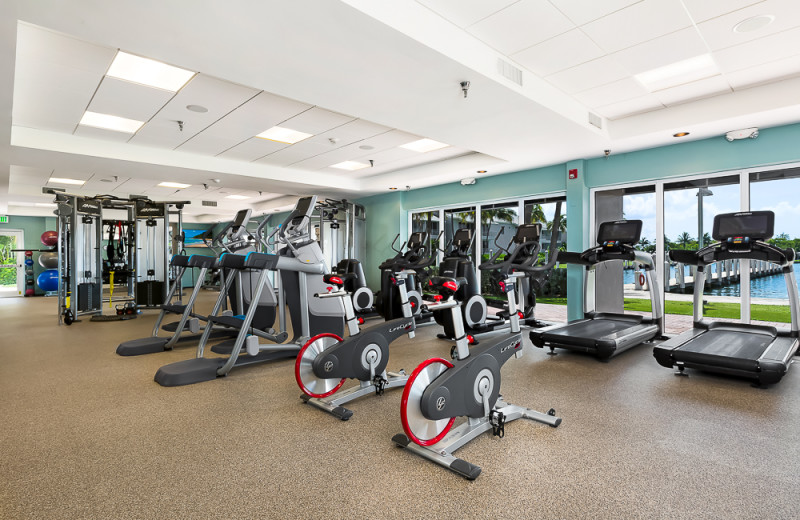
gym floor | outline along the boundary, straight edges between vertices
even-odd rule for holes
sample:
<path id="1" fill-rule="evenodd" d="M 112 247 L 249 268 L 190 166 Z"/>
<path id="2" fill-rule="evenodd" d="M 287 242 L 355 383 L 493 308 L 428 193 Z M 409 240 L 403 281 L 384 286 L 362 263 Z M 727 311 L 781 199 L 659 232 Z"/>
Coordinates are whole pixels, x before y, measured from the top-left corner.
<path id="1" fill-rule="evenodd" d="M 485 434 L 456 454 L 484 469 L 480 477 L 472 482 L 397 447 L 389 439 L 402 430 L 399 418 L 400 390 L 352 402 L 353 418 L 346 423 L 301 403 L 290 360 L 234 370 L 227 378 L 188 387 L 162 388 L 151 379 L 159 366 L 194 356 L 190 346 L 142 357 L 122 358 L 113 352 L 120 341 L 148 335 L 156 314 L 153 310 L 132 321 L 57 326 L 53 298 L 0 299 L 0 311 L 6 324 L 0 342 L 0 390 L 3 396 L 0 447 L 0 518 L 96 518 L 499 518 L 799 518 L 800 506 L 791 493 L 800 485 L 798 427 L 800 423 L 800 372 L 791 371 L 779 385 L 764 389 L 753 388 L 745 381 L 691 372 L 690 377 L 677 377 L 654 361 L 650 346 L 641 346 L 605 363 L 585 356 L 563 352 L 554 358 L 531 346 L 525 333 L 525 356 L 505 364 L 503 394 L 508 402 L 544 411 L 554 407 L 564 421 L 558 429 L 521 419 L 507 425 L 503 440 Z M 415 340 L 403 338 L 394 344 L 389 368 L 412 370 L 422 359 L 448 356 L 450 343 L 435 339 L 435 327 L 423 327 Z M 204 293 L 201 308 L 208 306 L 215 293 Z"/>

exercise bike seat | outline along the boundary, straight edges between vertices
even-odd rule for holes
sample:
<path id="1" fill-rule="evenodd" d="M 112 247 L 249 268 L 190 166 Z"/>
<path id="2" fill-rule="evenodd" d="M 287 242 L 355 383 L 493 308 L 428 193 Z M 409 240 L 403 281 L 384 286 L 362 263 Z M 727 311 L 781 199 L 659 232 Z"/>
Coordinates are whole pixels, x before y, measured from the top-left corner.
<path id="1" fill-rule="evenodd" d="M 323 277 L 323 282 L 327 284 L 333 285 L 340 288 L 344 285 L 345 281 L 343 275 L 333 274 L 324 274 Z"/>

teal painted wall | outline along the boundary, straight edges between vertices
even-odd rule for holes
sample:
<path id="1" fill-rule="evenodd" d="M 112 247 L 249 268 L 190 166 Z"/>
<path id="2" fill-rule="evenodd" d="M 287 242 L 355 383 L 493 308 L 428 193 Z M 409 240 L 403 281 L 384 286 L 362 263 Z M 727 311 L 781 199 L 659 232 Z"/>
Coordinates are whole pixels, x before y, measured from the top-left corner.
<path id="1" fill-rule="evenodd" d="M 391 255 L 390 243 L 398 232 L 404 237 L 408 234 L 408 211 L 424 208 L 543 194 L 567 190 L 568 249 L 579 251 L 588 247 L 589 225 L 589 190 L 597 187 L 795 162 L 800 162 L 800 124 L 762 129 L 758 138 L 728 142 L 722 136 L 616 155 L 567 163 L 478 179 L 476 185 L 466 186 L 454 183 L 405 192 L 381 194 L 356 200 L 367 208 L 367 255 L 364 266 L 370 286 L 375 290 L 379 284 L 378 264 Z M 579 316 L 583 309 L 582 274 L 568 273 L 568 314 L 571 320 Z M 579 176 L 577 182 L 566 180 L 569 168 L 578 168 Z"/>
<path id="2" fill-rule="evenodd" d="M 11 230 L 23 230 L 23 235 L 24 245 L 20 248 L 31 249 L 49 249 L 41 243 L 40 237 L 46 230 L 57 230 L 56 217 L 15 216 L 11 215 L 7 224 L 0 224 L 0 230 L 8 229 Z M 44 269 L 40 266 L 38 262 L 39 253 L 35 251 L 33 256 L 34 264 L 34 281 Z M 36 285 L 35 290 L 35 294 L 39 295 L 44 294 Z"/>
<path id="3" fill-rule="evenodd" d="M 378 267 L 385 259 L 395 256 L 390 246 L 396 235 L 400 234 L 400 241 L 406 240 L 408 232 L 408 218 L 403 203 L 405 192 L 376 195 L 356 201 L 365 207 L 367 221 L 366 244 L 367 257 L 363 260 L 368 286 L 377 291 L 380 286 L 380 273 Z"/>

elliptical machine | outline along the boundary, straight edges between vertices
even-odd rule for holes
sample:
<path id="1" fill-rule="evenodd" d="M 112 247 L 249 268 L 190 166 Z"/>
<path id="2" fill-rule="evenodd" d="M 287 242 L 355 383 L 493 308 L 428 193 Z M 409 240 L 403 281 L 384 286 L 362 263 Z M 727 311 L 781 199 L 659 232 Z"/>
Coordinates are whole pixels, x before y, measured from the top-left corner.
<path id="1" fill-rule="evenodd" d="M 545 413 L 506 403 L 500 395 L 501 366 L 513 356 L 521 358 L 523 345 L 519 316 L 517 312 L 515 292 L 518 278 L 547 268 L 509 264 L 501 271 L 504 278 L 499 287 L 507 296 L 510 315 L 510 331 L 494 337 L 470 351 L 458 303 L 454 300 L 428 306 L 438 311 L 450 309 L 455 331 L 454 362 L 434 357 L 419 365 L 412 373 L 404 389 L 401 404 L 401 420 L 405 434 L 396 434 L 391 440 L 397 445 L 447 468 L 472 481 L 480 475 L 481 468 L 453 455 L 455 451 L 490 429 L 495 436 L 503 437 L 506 423 L 523 417 L 557 428 L 562 418 L 556 417 L 554 408 Z M 460 285 L 454 280 L 441 277 L 431 280 L 442 295 L 448 295 L 457 291 Z M 455 418 L 466 415 L 467 421 L 452 429 Z"/>
<path id="2" fill-rule="evenodd" d="M 509 328 L 511 310 L 507 309 L 493 316 L 488 315 L 486 299 L 480 294 L 474 265 L 470 254 L 475 237 L 473 230 L 468 228 L 460 228 L 455 233 L 445 252 L 446 256 L 440 264 L 439 276 L 463 278 L 467 281 L 460 286 L 455 299 L 461 303 L 462 319 L 465 331 L 472 336 Z M 536 265 L 541 249 L 541 237 L 542 225 L 538 223 L 519 225 L 508 247 L 504 248 L 497 243 L 504 230 L 500 230 L 494 240 L 497 251 L 491 258 L 478 267 L 483 271 L 501 271 L 511 265 L 518 270 Z M 543 285 L 555 264 L 558 255 L 559 229 L 561 218 L 561 203 L 557 202 L 555 211 L 547 263 L 535 271 L 530 272 L 518 281 L 516 312 L 521 312 L 524 326 L 540 326 L 535 319 L 535 292 Z M 450 339 L 456 339 L 456 331 L 450 312 L 435 312 L 434 316 L 437 323 L 443 326 L 444 332 L 439 337 Z"/>
<path id="3" fill-rule="evenodd" d="M 398 272 L 402 271 L 406 266 L 413 265 L 416 274 L 408 278 L 406 286 L 407 297 L 412 311 L 412 315 L 418 323 L 430 319 L 430 313 L 423 313 L 423 303 L 419 275 L 426 269 L 435 263 L 435 253 L 427 250 L 426 244 L 429 236 L 427 232 L 414 232 L 409 237 L 408 241 L 402 244 L 399 249 L 394 246 L 401 235 L 397 234 L 390 247 L 398 254 L 378 265 L 381 272 L 381 289 L 376 295 L 376 309 L 387 321 L 398 318 L 403 316 L 402 303 L 398 288 L 394 285 L 393 280 Z"/>

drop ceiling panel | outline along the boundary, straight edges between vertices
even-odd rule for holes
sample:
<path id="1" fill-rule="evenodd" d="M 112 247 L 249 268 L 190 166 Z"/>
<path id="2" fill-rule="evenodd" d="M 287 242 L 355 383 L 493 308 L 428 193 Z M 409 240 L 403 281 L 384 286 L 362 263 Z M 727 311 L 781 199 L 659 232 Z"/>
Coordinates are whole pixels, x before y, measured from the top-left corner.
<path id="1" fill-rule="evenodd" d="M 276 165 L 285 166 L 352 144 L 389 131 L 388 127 L 362 120 L 355 120 L 280 150 L 262 158 L 259 162 Z M 336 143 L 331 143 L 330 139 L 335 139 Z"/>
<path id="2" fill-rule="evenodd" d="M 644 0 L 585 25 L 580 28 L 601 47 L 608 53 L 612 53 L 669 33 L 688 27 L 693 23 L 679 1 L 649 0 Z"/>
<path id="3" fill-rule="evenodd" d="M 115 181 L 113 175 L 107 175 L 100 173 L 93 176 L 91 180 L 87 181 L 83 186 L 84 189 L 100 193 L 114 191 L 130 179 L 129 177 L 119 177 L 119 175 Z M 107 182 L 103 180 L 103 179 L 109 180 Z"/>
<path id="4" fill-rule="evenodd" d="M 800 3 L 795 0 L 768 0 L 728 14 L 709 20 L 698 25 L 699 30 L 712 50 L 717 50 L 754 40 L 792 28 L 800 26 Z M 775 19 L 771 24 L 759 30 L 742 33 L 733 31 L 734 26 L 745 19 L 762 14 L 774 15 Z"/>
<path id="5" fill-rule="evenodd" d="M 550 2 L 570 19 L 575 25 L 582 25 L 602 17 L 639 2 L 643 0 L 604 0 L 600 1 L 594 0 L 550 0 Z"/>
<path id="6" fill-rule="evenodd" d="M 513 59 L 526 68 L 541 77 L 549 75 L 592 60 L 605 55 L 603 51 L 579 29 L 573 29 L 513 55 Z"/>
<path id="7" fill-rule="evenodd" d="M 113 78 L 105 77 L 96 92 L 89 106 L 90 111 L 122 117 L 139 121 L 147 121 L 173 97 L 174 93 Z"/>
<path id="8" fill-rule="evenodd" d="M 42 185 L 47 182 L 51 175 L 51 170 L 24 166 L 10 165 L 9 172 L 9 182 L 11 183 L 23 185 Z"/>
<path id="9" fill-rule="evenodd" d="M 192 153 L 211 156 L 216 155 L 242 142 L 241 139 L 234 137 L 213 135 L 207 132 L 201 132 L 175 149 L 177 150 Z M 168 123 L 162 123 L 157 124 L 159 132 L 167 133 L 171 131 Z M 153 132 L 157 131 L 154 128 Z"/>
<path id="10" fill-rule="evenodd" d="M 567 17 L 546 0 L 521 0 L 469 27 L 469 32 L 504 54 L 510 55 L 567 31 L 574 27 Z"/>
<path id="11" fill-rule="evenodd" d="M 654 94 L 664 105 L 669 106 L 716 95 L 730 93 L 731 89 L 728 83 L 722 75 L 716 76 L 696 81 L 683 85 L 655 92 Z"/>
<path id="12" fill-rule="evenodd" d="M 715 61 L 723 73 L 727 73 L 758 66 L 792 56 L 800 54 L 800 48 L 798 44 L 800 40 L 800 28 L 795 28 L 749 42 L 720 50 L 713 54 Z"/>
<path id="13" fill-rule="evenodd" d="M 51 173 L 51 178 L 64 178 L 87 181 L 93 177 L 93 173 L 75 171 L 69 170 L 61 170 L 57 169 Z"/>
<path id="14" fill-rule="evenodd" d="M 494 0 L 490 1 L 482 0 L 418 0 L 421 4 L 426 6 L 446 19 L 461 27 L 465 27 L 491 15 L 512 4 L 519 0 Z"/>
<path id="15" fill-rule="evenodd" d="M 340 114 L 316 107 L 314 107 L 279 124 L 279 126 L 288 128 L 299 131 L 316 135 L 340 126 L 355 119 L 352 117 Z"/>
<path id="16" fill-rule="evenodd" d="M 647 95 L 596 108 L 595 111 L 602 116 L 610 120 L 619 119 L 637 114 L 659 109 L 664 108 L 660 100 L 654 94 L 647 94 Z"/>
<path id="17" fill-rule="evenodd" d="M 123 191 L 127 193 L 140 193 L 154 186 L 160 181 L 156 181 L 149 179 L 140 179 L 132 178 L 120 184 L 114 191 Z"/>
<path id="18" fill-rule="evenodd" d="M 197 135 L 182 145 L 177 149 L 182 150 L 216 155 L 234 144 L 242 142 L 312 107 L 310 105 L 265 92 L 262 92 Z M 222 148 L 218 148 L 223 142 L 228 144 Z"/>
<path id="19" fill-rule="evenodd" d="M 119 132 L 103 129 L 86 126 L 82 125 L 78 125 L 75 130 L 74 135 L 91 138 L 95 138 L 112 141 L 125 142 L 129 140 L 132 134 Z"/>
<path id="20" fill-rule="evenodd" d="M 91 94 L 67 92 L 51 86 L 40 86 L 16 89 L 14 97 L 14 104 L 12 120 L 14 125 L 45 130 L 50 130 L 71 133 L 83 115 L 91 97 Z"/>
<path id="21" fill-rule="evenodd" d="M 696 23 L 699 23 L 715 17 L 735 11 L 754 4 L 763 2 L 765 0 L 682 0 L 687 9 Z"/>
<path id="22" fill-rule="evenodd" d="M 168 102 L 145 127 L 141 129 L 131 141 L 133 143 L 175 148 L 226 115 L 258 94 L 258 90 L 242 86 L 206 75 L 198 74 Z M 193 112 L 187 109 L 187 105 L 199 105 L 209 110 L 204 113 Z M 183 132 L 178 131 L 177 121 L 183 121 Z"/>
<path id="23" fill-rule="evenodd" d="M 612 104 L 642 96 L 649 93 L 644 87 L 632 78 L 627 78 L 582 92 L 575 95 L 576 99 L 591 108 Z"/>
<path id="24" fill-rule="evenodd" d="M 467 154 L 469 151 L 454 147 L 447 147 L 449 148 L 434 151 L 424 154 L 420 154 L 416 157 L 408 157 L 395 160 L 375 168 L 366 168 L 352 172 L 356 178 L 366 178 L 407 168 L 416 166 L 420 166 Z M 401 172 L 398 176 L 386 179 L 401 186 L 405 185 L 405 177 Z M 465 175 L 472 175 L 468 171 Z"/>
<path id="25" fill-rule="evenodd" d="M 420 137 L 400 130 L 393 130 L 365 139 L 357 144 L 360 146 L 373 146 L 375 151 L 383 150 L 388 148 L 395 147 L 421 139 Z M 361 150 L 365 153 L 370 153 L 371 151 L 365 151 Z"/>
<path id="26" fill-rule="evenodd" d="M 612 57 L 605 56 L 552 75 L 547 77 L 546 80 L 567 94 L 573 94 L 617 81 L 629 77 L 630 73 Z"/>
<path id="27" fill-rule="evenodd" d="M 612 56 L 633 75 L 708 53 L 707 49 L 697 30 L 692 26 L 614 53 Z"/>
<path id="28" fill-rule="evenodd" d="M 16 55 L 27 59 L 17 61 L 36 60 L 43 60 L 55 65 L 61 65 L 86 71 L 100 75 L 104 75 L 116 54 L 116 50 L 106 47 L 96 45 L 25 23 L 18 23 Z"/>
<path id="29" fill-rule="evenodd" d="M 786 79 L 797 76 L 800 72 L 800 55 L 790 57 L 724 75 L 729 84 L 736 90 L 740 90 L 780 79 Z"/>
<path id="30" fill-rule="evenodd" d="M 246 141 L 231 148 L 220 154 L 219 157 L 249 161 L 253 161 L 290 145 L 256 137 L 252 137 Z"/>

